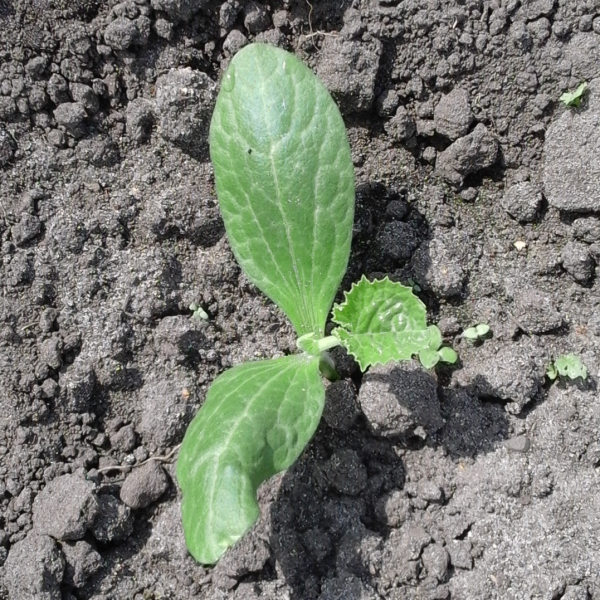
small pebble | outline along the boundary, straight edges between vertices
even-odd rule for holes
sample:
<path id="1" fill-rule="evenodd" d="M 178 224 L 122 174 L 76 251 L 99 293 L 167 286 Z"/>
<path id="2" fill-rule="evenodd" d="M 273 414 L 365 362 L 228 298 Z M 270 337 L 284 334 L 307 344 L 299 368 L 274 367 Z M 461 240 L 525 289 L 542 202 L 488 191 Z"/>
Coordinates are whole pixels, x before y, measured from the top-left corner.
<path id="1" fill-rule="evenodd" d="M 531 443 L 530 439 L 525 436 L 516 436 L 505 441 L 504 444 L 507 449 L 511 452 L 518 453 L 526 453 L 530 449 Z"/>
<path id="2" fill-rule="evenodd" d="M 156 461 L 151 461 L 132 471 L 125 480 L 121 489 L 120 497 L 124 504 L 134 509 L 140 509 L 148 506 L 157 500 L 167 489 L 169 485 L 169 481 L 167 475 L 161 465 Z"/>

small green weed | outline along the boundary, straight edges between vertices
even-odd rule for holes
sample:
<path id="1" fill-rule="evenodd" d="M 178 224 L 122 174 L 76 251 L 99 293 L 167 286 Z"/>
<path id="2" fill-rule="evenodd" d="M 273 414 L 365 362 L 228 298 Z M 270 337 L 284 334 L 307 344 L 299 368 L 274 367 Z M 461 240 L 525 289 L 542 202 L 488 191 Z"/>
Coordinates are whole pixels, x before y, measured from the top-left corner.
<path id="1" fill-rule="evenodd" d="M 564 377 L 573 380 L 579 378 L 583 380 L 587 379 L 588 374 L 587 369 L 578 356 L 573 354 L 566 354 L 558 357 L 548 365 L 546 372 L 547 377 L 553 382 L 558 377 Z"/>
<path id="2" fill-rule="evenodd" d="M 463 331 L 462 336 L 463 337 L 472 342 L 480 341 L 484 339 L 488 336 L 490 332 L 490 328 L 488 324 L 482 323 L 468 328 Z"/>
<path id="3" fill-rule="evenodd" d="M 587 82 L 582 82 L 573 92 L 569 91 L 562 94 L 559 99 L 562 102 L 568 107 L 572 107 L 575 108 L 579 107 L 583 99 L 584 94 L 588 87 Z"/>

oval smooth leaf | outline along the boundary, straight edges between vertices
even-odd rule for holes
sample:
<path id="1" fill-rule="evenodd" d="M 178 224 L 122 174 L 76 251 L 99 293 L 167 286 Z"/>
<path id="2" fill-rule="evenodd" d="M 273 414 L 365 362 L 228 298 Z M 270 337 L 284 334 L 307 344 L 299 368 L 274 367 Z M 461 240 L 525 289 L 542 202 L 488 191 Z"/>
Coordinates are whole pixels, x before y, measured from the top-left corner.
<path id="1" fill-rule="evenodd" d="M 259 485 L 274 474 L 287 468 L 297 459 L 317 428 L 323 408 L 325 391 L 319 373 L 319 358 L 305 355 L 293 355 L 287 357 L 249 363 L 232 368 L 218 377 L 209 390 L 204 404 L 188 428 L 177 461 L 176 474 L 182 493 L 182 520 L 187 547 L 196 560 L 204 564 L 214 564 L 225 551 L 249 530 L 260 514 L 255 494 Z"/>
<path id="2" fill-rule="evenodd" d="M 311 71 L 292 54 L 265 44 L 250 44 L 236 54 L 224 75 L 211 122 L 209 142 L 221 212 L 234 255 L 251 281 L 278 305 L 290 319 L 299 336 L 311 332 L 322 335 L 329 310 L 346 269 L 350 248 L 354 208 L 354 173 L 344 124 L 338 109 L 325 87 Z"/>

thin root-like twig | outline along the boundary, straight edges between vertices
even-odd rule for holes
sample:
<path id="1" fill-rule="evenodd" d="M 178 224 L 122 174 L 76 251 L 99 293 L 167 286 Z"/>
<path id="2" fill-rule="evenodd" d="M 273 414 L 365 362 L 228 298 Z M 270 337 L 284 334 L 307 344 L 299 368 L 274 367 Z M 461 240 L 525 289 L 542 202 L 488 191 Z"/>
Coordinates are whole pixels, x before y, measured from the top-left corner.
<path id="1" fill-rule="evenodd" d="M 174 454 L 178 451 L 181 446 L 181 443 L 171 449 L 168 454 L 163 456 L 157 455 L 151 456 L 138 464 L 132 465 L 113 465 L 100 468 L 96 471 L 99 473 L 105 473 L 113 471 L 120 472 L 125 472 L 130 470 L 130 469 L 139 467 L 152 461 L 156 461 L 164 463 L 171 462 Z"/>

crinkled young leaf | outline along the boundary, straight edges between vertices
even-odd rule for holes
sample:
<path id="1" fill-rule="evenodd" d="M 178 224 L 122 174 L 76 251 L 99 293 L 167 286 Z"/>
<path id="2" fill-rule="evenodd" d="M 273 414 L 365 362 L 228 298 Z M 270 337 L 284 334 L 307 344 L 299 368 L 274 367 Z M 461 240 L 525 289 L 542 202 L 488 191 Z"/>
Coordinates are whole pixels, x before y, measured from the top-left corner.
<path id="1" fill-rule="evenodd" d="M 350 292 L 346 292 L 344 302 L 333 309 L 333 321 L 340 325 L 331 332 L 356 359 L 363 371 L 370 365 L 408 359 L 422 352 L 426 363 L 430 365 L 428 350 L 438 351 L 442 341 L 439 329 L 434 326 L 427 326 L 425 305 L 414 295 L 411 288 L 391 281 L 387 278 L 370 282 L 363 276 L 360 281 L 352 286 Z"/>
<path id="2" fill-rule="evenodd" d="M 588 377 L 587 369 L 578 356 L 573 354 L 568 354 L 558 357 L 554 362 L 554 367 L 557 374 L 570 379 L 576 379 L 580 377 L 584 380 Z"/>
<path id="3" fill-rule="evenodd" d="M 338 109 L 326 89 L 311 71 L 292 54 L 266 44 L 251 44 L 236 54 L 224 75 L 210 127 L 210 152 L 215 171 L 216 187 L 223 219 L 234 254 L 248 277 L 288 315 L 299 336 L 312 332 L 322 335 L 329 310 L 346 268 L 349 255 L 354 207 L 354 174 L 344 124 Z"/>
<path id="4" fill-rule="evenodd" d="M 257 486 L 272 475 L 289 467 L 298 457 L 312 436 L 320 420 L 324 401 L 324 389 L 319 373 L 319 358 L 303 354 L 244 364 L 230 369 L 217 378 L 209 390 L 205 402 L 187 430 L 177 462 L 177 478 L 183 494 L 182 511 L 184 533 L 189 552 L 201 563 L 212 564 L 252 526 L 259 514 L 256 496 Z"/>

